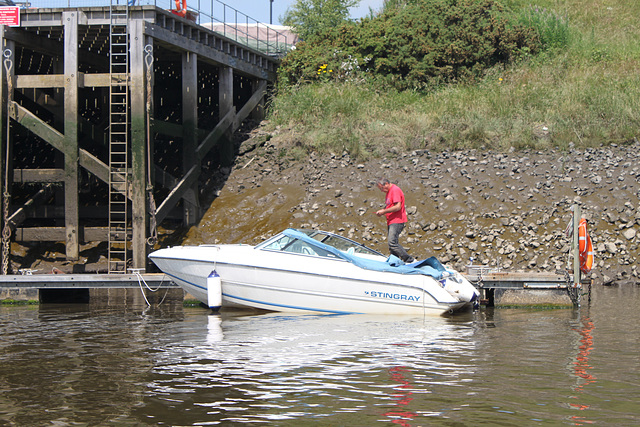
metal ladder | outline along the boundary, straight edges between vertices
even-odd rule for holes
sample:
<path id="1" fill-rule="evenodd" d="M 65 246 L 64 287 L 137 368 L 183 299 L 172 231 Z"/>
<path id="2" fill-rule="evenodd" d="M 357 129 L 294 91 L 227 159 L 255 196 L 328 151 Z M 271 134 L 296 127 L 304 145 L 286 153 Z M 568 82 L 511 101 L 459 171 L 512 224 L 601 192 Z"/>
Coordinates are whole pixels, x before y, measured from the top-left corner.
<path id="1" fill-rule="evenodd" d="M 127 0 L 111 0 L 110 11 L 110 56 L 109 133 L 109 226 L 108 273 L 126 273 L 128 261 L 131 257 L 130 227 L 129 214 L 130 208 L 129 193 L 130 189 L 129 180 L 130 172 L 128 164 L 129 150 L 129 17 L 129 9 Z"/>

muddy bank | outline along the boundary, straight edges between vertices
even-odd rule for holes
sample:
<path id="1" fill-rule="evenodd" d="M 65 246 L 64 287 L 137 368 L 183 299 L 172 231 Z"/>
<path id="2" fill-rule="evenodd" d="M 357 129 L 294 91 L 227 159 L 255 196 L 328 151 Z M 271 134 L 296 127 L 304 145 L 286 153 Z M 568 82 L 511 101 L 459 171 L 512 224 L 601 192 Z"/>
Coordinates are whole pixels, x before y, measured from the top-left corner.
<path id="1" fill-rule="evenodd" d="M 386 253 L 386 224 L 374 214 L 382 206 L 384 197 L 374 184 L 378 177 L 385 176 L 405 190 L 409 222 L 400 240 L 413 256 L 422 258 L 434 255 L 460 270 L 473 258 L 476 263 L 513 270 L 566 271 L 569 242 L 563 232 L 571 219 L 570 206 L 579 204 L 588 222 L 596 253 L 596 263 L 592 275 L 596 283 L 640 283 L 637 267 L 640 215 L 640 144 L 597 149 L 535 152 L 531 151 L 504 153 L 478 150 L 441 152 L 423 150 L 407 152 L 394 148 L 380 158 L 364 162 L 353 159 L 346 153 L 323 155 L 312 154 L 303 161 L 288 161 L 285 148 L 279 146 L 277 137 L 264 142 L 266 136 L 257 130 L 252 137 L 242 143 L 236 161 L 223 186 L 214 189 L 216 197 L 201 222 L 190 230 L 184 243 L 255 243 L 287 227 L 312 227 L 340 233 Z"/>
<path id="2" fill-rule="evenodd" d="M 463 269 L 472 257 L 475 263 L 512 270 L 566 271 L 570 241 L 563 233 L 571 219 L 570 206 L 579 204 L 588 222 L 596 253 L 595 267 L 592 273 L 595 283 L 640 283 L 636 261 L 639 255 L 640 225 L 640 143 L 587 150 L 499 152 L 473 150 L 440 152 L 422 150 L 407 152 L 395 147 L 377 159 L 365 161 L 353 159 L 346 153 L 319 155 L 313 153 L 303 160 L 292 160 L 277 133 L 268 135 L 258 127 L 239 142 L 235 165 L 225 168 L 214 167 L 202 176 L 203 200 L 207 210 L 199 224 L 188 230 L 165 230 L 157 247 L 180 244 L 219 243 L 241 243 L 254 244 L 287 227 L 317 228 L 340 233 L 388 254 L 385 221 L 374 214 L 383 205 L 384 197 L 374 184 L 383 175 L 398 184 L 405 192 L 409 221 L 400 241 L 414 257 L 424 258 L 433 255 L 456 268 Z M 55 267 L 65 272 L 97 272 L 106 270 L 107 243 L 83 245 L 79 262 L 64 261 L 64 243 L 21 246 L 14 243 L 12 247 L 12 271 L 30 268 L 45 274 Z"/>

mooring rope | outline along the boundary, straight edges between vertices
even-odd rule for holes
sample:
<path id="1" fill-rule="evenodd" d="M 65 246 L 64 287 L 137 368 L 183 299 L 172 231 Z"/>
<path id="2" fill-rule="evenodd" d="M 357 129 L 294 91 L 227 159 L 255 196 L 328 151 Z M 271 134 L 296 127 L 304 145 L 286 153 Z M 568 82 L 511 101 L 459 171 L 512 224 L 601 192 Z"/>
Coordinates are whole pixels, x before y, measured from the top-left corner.
<path id="1" fill-rule="evenodd" d="M 9 183 L 10 145 L 10 122 L 13 93 L 13 81 L 11 73 L 13 66 L 11 58 L 13 52 L 9 49 L 5 49 L 3 53 L 7 80 L 7 110 L 6 133 L 6 157 L 4 167 L 3 207 L 2 253 L 2 275 L 8 274 L 10 249 L 11 229 L 9 225 L 9 206 L 10 202 Z"/>
<path id="2" fill-rule="evenodd" d="M 136 277 L 138 281 L 142 295 L 149 307 L 151 305 L 148 300 L 144 291 L 143 285 L 151 292 L 155 292 L 159 290 L 164 282 L 164 275 L 161 282 L 156 289 L 152 289 L 146 282 L 140 272 L 142 269 L 130 269 Z M 164 295 L 158 305 L 162 304 L 168 294 L 169 288 L 167 288 Z"/>
<path id="3" fill-rule="evenodd" d="M 152 101 L 151 97 L 152 91 L 152 74 L 154 58 L 153 57 L 153 45 L 147 44 L 144 49 L 145 53 L 145 62 L 147 70 L 147 82 L 146 111 L 147 109 L 146 120 L 147 148 L 147 190 L 149 202 L 149 213 L 150 217 L 149 226 L 149 233 L 150 235 L 146 242 L 150 246 L 154 246 L 158 240 L 157 224 L 156 213 L 157 209 L 153 193 L 153 184 L 151 179 L 152 173 L 151 133 L 150 124 L 151 109 Z"/>

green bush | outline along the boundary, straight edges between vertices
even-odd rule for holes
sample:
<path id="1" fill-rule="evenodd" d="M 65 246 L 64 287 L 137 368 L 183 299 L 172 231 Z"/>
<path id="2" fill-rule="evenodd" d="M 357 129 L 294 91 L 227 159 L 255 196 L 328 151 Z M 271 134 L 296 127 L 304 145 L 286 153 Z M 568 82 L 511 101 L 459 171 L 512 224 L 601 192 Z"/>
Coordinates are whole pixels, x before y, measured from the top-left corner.
<path id="1" fill-rule="evenodd" d="M 539 35 L 533 28 L 524 26 L 496 0 L 422 0 L 387 8 L 378 16 L 364 19 L 359 22 L 328 29 L 312 43 L 300 43 L 297 48 L 284 58 L 279 73 L 282 85 L 288 85 L 326 79 L 328 74 L 321 70 L 331 70 L 330 77 L 337 80 L 369 78 L 400 90 L 412 89 L 421 90 L 444 82 L 463 81 L 480 76 L 487 69 L 499 63 L 507 63 L 521 56 L 522 50 L 532 55 L 539 51 L 541 44 Z"/>

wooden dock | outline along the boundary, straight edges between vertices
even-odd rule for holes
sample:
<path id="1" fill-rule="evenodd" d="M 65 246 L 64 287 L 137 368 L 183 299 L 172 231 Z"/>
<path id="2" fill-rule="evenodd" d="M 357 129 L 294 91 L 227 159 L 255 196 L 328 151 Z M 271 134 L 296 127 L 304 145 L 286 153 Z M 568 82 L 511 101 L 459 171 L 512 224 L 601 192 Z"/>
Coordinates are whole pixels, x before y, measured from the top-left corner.
<path id="1" fill-rule="evenodd" d="M 95 289 L 132 288 L 139 288 L 141 284 L 146 284 L 152 288 L 173 288 L 177 287 L 168 276 L 162 273 L 144 273 L 140 274 L 37 274 L 15 275 L 0 275 L 0 289 L 27 289 L 31 288 L 38 289 Z"/>
<path id="2" fill-rule="evenodd" d="M 579 286 L 574 286 L 572 275 L 540 272 L 512 272 L 487 270 L 483 272 L 479 269 L 471 269 L 465 277 L 478 288 L 486 305 L 491 306 L 546 306 L 550 307 L 571 306 L 580 306 L 580 296 L 584 283 Z"/>
<path id="3" fill-rule="evenodd" d="M 483 305 L 492 306 L 528 307 L 533 306 L 558 307 L 569 307 L 579 305 L 581 288 L 574 288 L 570 277 L 561 274 L 545 273 L 499 272 L 484 273 L 480 274 L 476 273 L 464 275 L 468 280 L 476 286 L 482 295 Z M 38 299 L 39 292 L 57 290 L 104 289 L 131 289 L 148 287 L 152 289 L 169 288 L 179 289 L 164 273 L 147 273 L 141 272 L 126 274 L 44 274 L 0 275 L 0 299 Z M 23 298 L 28 294 L 30 298 Z"/>
<path id="4" fill-rule="evenodd" d="M 31 8 L 20 8 L 18 26 L 0 25 L 0 43 L 3 55 L 0 70 L 0 98 L 5 116 L 0 122 L 0 192 L 3 196 L 2 235 L 2 274 L 10 273 L 9 240 L 25 242 L 64 242 L 67 262 L 79 260 L 80 243 L 107 242 L 108 272 L 126 274 L 128 267 L 145 269 L 149 264 L 147 253 L 157 239 L 159 225 L 166 220 L 190 226 L 197 222 L 204 211 L 201 201 L 203 163 L 214 169 L 233 163 L 234 147 L 230 137 L 247 118 L 262 119 L 267 88 L 275 82 L 279 59 L 289 45 L 284 36 L 271 28 L 264 40 L 226 22 L 216 27 L 198 22 L 215 21 L 205 10 L 190 10 L 199 18 L 194 21 L 154 5 L 129 6 L 127 1 L 105 0 L 103 7 L 36 7 L 47 2 L 34 1 Z"/>
<path id="5" fill-rule="evenodd" d="M 181 301 L 185 298 L 184 292 L 169 279 L 164 273 L 147 273 L 130 271 L 130 274 L 35 274 L 29 273 L 18 275 L 0 275 L 0 301 L 37 301 L 41 303 L 86 303 L 104 300 L 144 304 L 151 304 L 166 300 Z"/>

